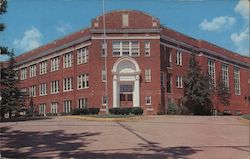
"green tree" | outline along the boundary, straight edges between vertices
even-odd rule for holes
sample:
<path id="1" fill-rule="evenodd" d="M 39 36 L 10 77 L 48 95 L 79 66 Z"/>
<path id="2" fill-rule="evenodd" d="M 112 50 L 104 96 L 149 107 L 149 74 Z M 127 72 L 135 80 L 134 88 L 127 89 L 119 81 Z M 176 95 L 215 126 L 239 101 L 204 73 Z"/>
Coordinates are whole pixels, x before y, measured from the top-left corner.
<path id="1" fill-rule="evenodd" d="M 20 91 L 17 85 L 18 84 L 18 80 L 16 77 L 16 72 L 14 71 L 15 63 L 14 54 L 12 53 L 10 53 L 10 58 L 8 62 L 8 67 L 4 68 L 1 69 L 1 81 L 0 79 L 1 87 L 1 98 L 2 96 L 1 103 L 1 116 L 3 117 L 5 113 L 9 112 L 10 117 L 12 113 L 12 112 L 19 109 L 19 107 L 22 101 L 22 96 Z"/>
<path id="2" fill-rule="evenodd" d="M 230 98 L 231 96 L 230 91 L 228 86 L 226 86 L 226 85 L 222 79 L 222 75 L 220 75 L 218 80 L 217 83 L 216 92 L 218 100 L 223 106 L 226 106 L 230 104 Z"/>
<path id="3" fill-rule="evenodd" d="M 201 68 L 197 61 L 196 60 L 195 54 L 192 54 L 190 59 L 189 62 L 189 66 L 187 74 L 187 76 L 184 81 L 184 99 L 183 97 L 184 106 L 187 107 L 190 112 L 191 113 L 199 115 L 209 115 L 212 107 L 211 94 L 211 89 L 209 89 L 209 81 L 210 79 L 207 73 L 202 73 Z"/>

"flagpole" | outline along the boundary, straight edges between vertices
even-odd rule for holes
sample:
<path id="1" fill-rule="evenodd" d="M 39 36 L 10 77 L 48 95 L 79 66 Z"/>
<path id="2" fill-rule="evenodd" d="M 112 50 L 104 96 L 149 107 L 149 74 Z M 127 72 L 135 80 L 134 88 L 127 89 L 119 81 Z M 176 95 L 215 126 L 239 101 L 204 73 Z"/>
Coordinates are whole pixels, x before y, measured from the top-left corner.
<path id="1" fill-rule="evenodd" d="M 107 64 L 107 48 L 106 35 L 106 31 L 105 16 L 105 4 L 104 0 L 103 1 L 103 38 L 104 52 L 105 56 L 104 54 L 105 60 L 105 73 L 106 77 L 105 88 L 106 104 L 106 113 L 108 113 L 108 100 L 109 102 L 108 97 L 108 79 Z"/>

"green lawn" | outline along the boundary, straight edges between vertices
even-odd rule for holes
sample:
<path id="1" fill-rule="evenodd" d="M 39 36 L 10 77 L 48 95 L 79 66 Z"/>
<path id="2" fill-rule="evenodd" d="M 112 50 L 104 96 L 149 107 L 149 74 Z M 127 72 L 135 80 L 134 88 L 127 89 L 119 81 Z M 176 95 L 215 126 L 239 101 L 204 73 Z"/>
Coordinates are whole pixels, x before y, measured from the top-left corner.
<path id="1" fill-rule="evenodd" d="M 250 120 L 250 114 L 245 114 L 247 115 L 242 115 L 243 118 Z"/>

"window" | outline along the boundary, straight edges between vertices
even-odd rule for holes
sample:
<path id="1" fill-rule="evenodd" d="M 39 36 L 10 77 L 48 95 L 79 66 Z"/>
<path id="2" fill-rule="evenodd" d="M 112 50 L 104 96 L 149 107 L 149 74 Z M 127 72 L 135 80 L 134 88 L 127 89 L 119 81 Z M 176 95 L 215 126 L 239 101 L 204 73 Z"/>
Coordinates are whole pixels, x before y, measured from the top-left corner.
<path id="1" fill-rule="evenodd" d="M 67 100 L 65 101 L 64 102 L 64 110 L 63 108 L 64 112 L 65 113 L 70 113 L 71 111 L 71 105 L 72 101 L 71 100 Z"/>
<path id="2" fill-rule="evenodd" d="M 178 51 L 176 53 L 176 65 L 178 65 L 182 66 L 182 52 Z"/>
<path id="3" fill-rule="evenodd" d="M 51 105 L 51 113 L 53 114 L 57 114 L 58 110 L 57 112 L 58 108 L 58 102 L 52 102 Z"/>
<path id="4" fill-rule="evenodd" d="M 130 45 L 128 41 L 123 41 L 122 44 L 122 56 L 129 56 L 130 52 L 129 54 L 130 50 Z"/>
<path id="5" fill-rule="evenodd" d="M 139 54 L 139 42 L 137 41 L 122 41 L 124 42 L 120 41 L 115 41 L 112 43 L 113 49 L 112 47 L 113 56 L 138 56 Z"/>
<path id="6" fill-rule="evenodd" d="M 168 72 L 167 77 L 167 93 L 172 93 L 172 74 L 169 74 Z"/>
<path id="7" fill-rule="evenodd" d="M 30 77 L 35 77 L 36 75 L 36 65 L 31 65 L 30 68 Z"/>
<path id="8" fill-rule="evenodd" d="M 81 108 L 87 107 L 88 103 L 88 99 L 86 98 L 81 98 L 83 99 L 79 99 L 78 107 Z"/>
<path id="9" fill-rule="evenodd" d="M 72 52 L 64 54 L 63 59 L 64 63 L 63 67 L 66 68 L 71 67 L 73 64 L 73 54 L 72 53 L 74 52 Z"/>
<path id="10" fill-rule="evenodd" d="M 151 96 L 146 96 L 145 101 L 146 99 L 146 105 L 151 105 Z"/>
<path id="11" fill-rule="evenodd" d="M 151 82 L 151 69 L 145 69 L 145 82 Z"/>
<path id="12" fill-rule="evenodd" d="M 145 51 L 144 49 L 145 52 L 145 56 L 150 56 L 150 43 L 151 42 L 147 41 L 145 43 Z"/>
<path id="13" fill-rule="evenodd" d="M 102 45 L 102 49 L 101 47 L 102 51 L 102 57 L 104 57 L 106 53 L 107 45 L 106 41 L 103 40 Z"/>
<path id="14" fill-rule="evenodd" d="M 122 14 L 122 26 L 124 27 L 128 27 L 129 25 L 129 15 L 127 14 Z"/>
<path id="15" fill-rule="evenodd" d="M 21 68 L 21 80 L 27 79 L 27 68 L 23 68 L 22 70 Z"/>
<path id="16" fill-rule="evenodd" d="M 107 103 L 107 96 L 102 96 L 102 105 L 106 105 Z"/>
<path id="17" fill-rule="evenodd" d="M 228 65 L 224 64 L 222 64 L 222 80 L 224 85 L 229 88 L 229 78 L 228 69 Z"/>
<path id="18" fill-rule="evenodd" d="M 131 54 L 133 56 L 139 56 L 139 42 L 137 41 L 132 41 L 134 42 L 130 42 L 132 43 Z"/>
<path id="19" fill-rule="evenodd" d="M 16 79 L 20 78 L 18 76 L 18 69 L 17 71 L 16 69 L 14 78 Z"/>
<path id="20" fill-rule="evenodd" d="M 210 80 L 209 85 L 210 90 L 212 87 L 216 87 L 216 83 L 215 80 L 216 82 L 215 76 L 216 78 L 215 71 L 215 62 L 213 60 L 209 59 L 208 60 L 208 73 L 210 77 L 211 82 Z"/>
<path id="21" fill-rule="evenodd" d="M 160 82 L 161 86 L 165 87 L 165 76 L 163 71 L 160 72 L 161 84 Z"/>
<path id="22" fill-rule="evenodd" d="M 88 74 L 85 74 L 78 76 L 77 80 L 78 86 L 77 88 L 79 89 L 88 88 L 89 86 L 89 78 Z"/>
<path id="23" fill-rule="evenodd" d="M 46 113 L 46 104 L 42 103 L 44 104 L 40 104 L 39 107 L 39 114 L 41 114 L 45 115 Z"/>
<path id="24" fill-rule="evenodd" d="M 64 82 L 63 89 L 64 91 L 68 91 L 73 90 L 73 78 L 71 77 L 67 78 L 64 78 Z"/>
<path id="25" fill-rule="evenodd" d="M 51 81 L 51 94 L 58 93 L 59 93 L 59 80 L 55 80 L 57 81 Z"/>
<path id="26" fill-rule="evenodd" d="M 103 68 L 102 71 L 102 82 L 106 82 L 107 79 L 106 74 L 105 68 Z"/>
<path id="27" fill-rule="evenodd" d="M 114 56 L 120 56 L 121 48 L 120 44 L 121 45 L 120 41 L 116 41 L 112 43 L 113 49 L 112 47 L 113 51 L 112 49 L 113 55 Z"/>
<path id="28" fill-rule="evenodd" d="M 87 63 L 88 61 L 89 55 L 88 48 L 86 47 L 82 48 L 77 50 L 77 64 Z"/>
<path id="29" fill-rule="evenodd" d="M 42 96 L 47 95 L 47 84 L 45 83 L 41 84 L 39 86 L 39 95 Z"/>
<path id="30" fill-rule="evenodd" d="M 59 57 L 54 57 L 56 58 L 52 58 L 51 61 L 51 72 L 59 70 L 59 64 L 60 60 L 59 62 Z"/>
<path id="31" fill-rule="evenodd" d="M 182 76 L 176 76 L 176 87 L 179 88 L 183 88 Z"/>
<path id="32" fill-rule="evenodd" d="M 34 85 L 35 86 L 31 86 L 29 89 L 29 96 L 31 97 L 35 97 L 36 95 L 36 86 Z"/>
<path id="33" fill-rule="evenodd" d="M 234 69 L 234 83 L 235 95 L 240 95 L 241 94 L 240 83 L 240 69 L 236 67 Z"/>
<path id="34" fill-rule="evenodd" d="M 27 88 L 21 88 L 20 92 L 21 90 L 21 95 L 24 96 L 28 95 L 27 94 Z"/>
<path id="35" fill-rule="evenodd" d="M 40 75 L 48 73 L 47 72 L 47 61 L 44 61 L 40 63 Z"/>

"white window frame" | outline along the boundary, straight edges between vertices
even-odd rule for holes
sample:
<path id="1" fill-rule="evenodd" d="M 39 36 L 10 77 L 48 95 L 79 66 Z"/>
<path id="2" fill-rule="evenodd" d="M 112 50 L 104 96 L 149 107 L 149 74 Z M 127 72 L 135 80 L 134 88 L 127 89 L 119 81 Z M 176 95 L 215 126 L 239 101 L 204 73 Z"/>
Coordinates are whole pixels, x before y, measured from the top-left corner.
<path id="1" fill-rule="evenodd" d="M 29 96 L 32 97 L 36 97 L 36 86 L 34 85 L 30 87 L 29 90 Z"/>
<path id="2" fill-rule="evenodd" d="M 151 69 L 145 69 L 145 82 L 151 82 Z"/>
<path id="3" fill-rule="evenodd" d="M 37 72 L 36 65 L 36 64 L 32 65 L 31 65 L 29 69 L 30 69 L 30 77 L 35 77 Z"/>
<path id="4" fill-rule="evenodd" d="M 102 78 L 102 82 L 106 82 L 107 81 L 107 77 L 105 68 L 103 68 L 101 74 Z"/>
<path id="5" fill-rule="evenodd" d="M 137 57 L 135 56 L 140 56 L 140 42 L 138 41 L 113 41 L 112 44 L 112 55 L 116 57 L 123 56 L 132 56 Z M 127 54 L 123 54 L 126 52 L 128 52 Z"/>
<path id="6" fill-rule="evenodd" d="M 107 96 L 102 96 L 102 105 L 107 105 Z"/>
<path id="7" fill-rule="evenodd" d="M 222 68 L 221 72 L 222 70 L 222 80 L 224 85 L 228 88 L 229 88 L 229 76 L 228 65 L 226 64 L 222 64 L 221 70 Z"/>
<path id="8" fill-rule="evenodd" d="M 67 77 L 69 78 L 64 78 L 63 83 L 63 90 L 64 92 L 68 91 L 72 91 L 73 89 L 73 78 L 71 77 Z"/>
<path id="9" fill-rule="evenodd" d="M 144 48 L 145 56 L 149 57 L 150 55 L 150 41 L 147 41 L 143 44 L 145 45 Z"/>
<path id="10" fill-rule="evenodd" d="M 147 106 L 150 106 L 152 104 L 152 100 L 151 96 L 146 96 L 145 98 L 145 102 Z M 148 103 L 148 101 L 149 101 L 149 102 Z"/>
<path id="11" fill-rule="evenodd" d="M 53 72 L 59 70 L 60 59 L 59 56 L 57 57 L 55 57 L 51 59 L 51 72 Z"/>
<path id="12" fill-rule="evenodd" d="M 182 66 L 182 60 L 183 62 L 182 57 L 182 52 L 180 51 L 176 51 L 176 65 L 181 66 Z"/>
<path id="13" fill-rule="evenodd" d="M 27 79 L 27 68 L 25 67 L 26 68 L 22 68 L 21 71 L 21 78 L 19 79 L 23 80 Z"/>
<path id="14" fill-rule="evenodd" d="M 84 89 L 89 88 L 89 76 L 86 72 L 86 74 L 79 75 L 77 78 L 77 89 Z"/>
<path id="15" fill-rule="evenodd" d="M 78 108 L 86 108 L 88 105 L 88 98 L 80 98 L 78 101 Z"/>
<path id="16" fill-rule="evenodd" d="M 235 95 L 241 95 L 241 91 L 240 78 L 240 69 L 236 67 L 234 69 L 234 89 Z"/>
<path id="17" fill-rule="evenodd" d="M 46 114 L 46 104 L 44 103 L 40 104 L 39 105 L 39 114 L 44 115 Z"/>
<path id="18" fill-rule="evenodd" d="M 54 80 L 56 81 L 51 81 L 51 94 L 54 94 L 59 93 L 59 80 Z"/>
<path id="19" fill-rule="evenodd" d="M 179 88 L 183 88 L 183 80 L 182 76 L 177 75 L 176 78 L 176 87 Z"/>
<path id="20" fill-rule="evenodd" d="M 43 83 L 39 85 L 39 96 L 42 96 L 47 95 L 47 84 L 45 83 Z"/>
<path id="21" fill-rule="evenodd" d="M 77 64 L 80 64 L 87 63 L 89 58 L 89 52 L 88 47 L 84 47 L 82 48 L 81 48 L 77 50 Z"/>
<path id="22" fill-rule="evenodd" d="M 63 55 L 63 68 L 67 68 L 72 67 L 73 63 L 73 52 L 69 52 Z"/>
<path id="23" fill-rule="evenodd" d="M 208 59 L 208 73 L 210 77 L 211 81 L 209 83 L 209 88 L 211 89 L 213 85 L 214 89 L 216 86 L 216 74 L 215 69 L 216 65 L 215 67 L 215 61 L 211 59 Z"/>
<path id="24" fill-rule="evenodd" d="M 66 113 L 70 113 L 71 112 L 71 108 L 72 102 L 71 100 L 65 100 L 64 103 L 63 108 L 63 112 Z"/>
<path id="25" fill-rule="evenodd" d="M 40 69 L 39 67 L 40 71 L 40 75 L 46 74 L 47 72 L 47 60 L 45 61 L 40 62 Z"/>
<path id="26" fill-rule="evenodd" d="M 53 114 L 57 114 L 58 112 L 58 102 L 52 102 L 51 105 L 51 113 Z"/>

